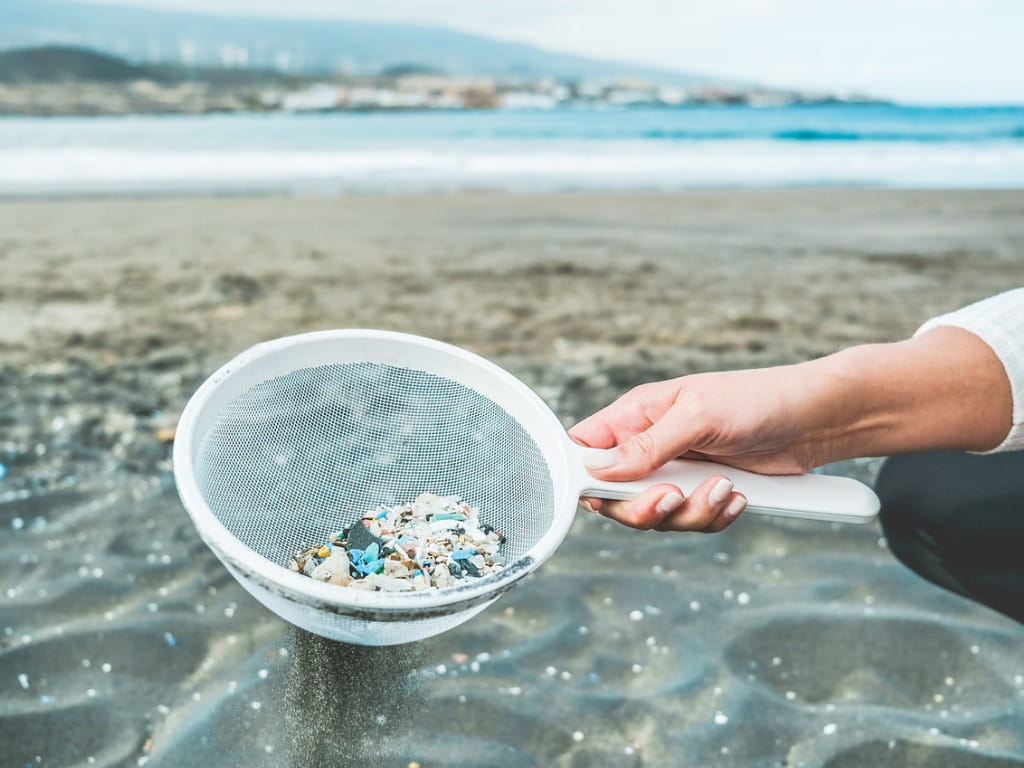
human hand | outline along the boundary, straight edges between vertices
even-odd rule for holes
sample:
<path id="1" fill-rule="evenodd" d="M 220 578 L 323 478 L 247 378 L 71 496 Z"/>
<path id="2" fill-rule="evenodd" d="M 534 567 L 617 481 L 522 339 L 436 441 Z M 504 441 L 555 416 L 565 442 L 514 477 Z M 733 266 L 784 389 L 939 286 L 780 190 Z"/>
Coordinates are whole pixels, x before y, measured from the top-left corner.
<path id="1" fill-rule="evenodd" d="M 592 453 L 586 465 L 593 476 L 610 481 L 624 481 L 642 478 L 676 457 L 705 459 L 767 474 L 801 473 L 820 463 L 821 440 L 816 438 L 814 405 L 818 400 L 819 378 L 798 366 L 693 375 L 639 386 L 571 429 L 569 435 L 578 443 L 604 451 Z M 644 529 L 719 532 L 733 522 L 746 506 L 746 498 L 722 474 L 708 478 L 686 498 L 679 487 L 665 484 L 652 486 L 630 502 L 585 499 L 589 507 L 632 527 Z"/>
<path id="2" fill-rule="evenodd" d="M 641 479 L 675 457 L 705 459 L 765 474 L 795 474 L 839 459 L 933 450 L 987 451 L 1002 442 L 1012 425 L 1013 397 L 1006 369 L 991 348 L 974 333 L 955 327 L 938 327 L 904 342 L 854 347 L 814 361 L 774 368 L 698 374 L 640 386 L 571 429 L 569 435 L 578 443 L 598 450 L 587 461 L 588 470 L 601 480 L 622 481 Z M 628 503 L 586 498 L 588 506 L 627 525 L 643 529 L 718 532 L 733 522 L 747 503 L 740 490 L 734 490 L 728 478 L 719 475 L 706 479 L 687 499 L 680 488 L 666 484 L 652 486 Z"/>

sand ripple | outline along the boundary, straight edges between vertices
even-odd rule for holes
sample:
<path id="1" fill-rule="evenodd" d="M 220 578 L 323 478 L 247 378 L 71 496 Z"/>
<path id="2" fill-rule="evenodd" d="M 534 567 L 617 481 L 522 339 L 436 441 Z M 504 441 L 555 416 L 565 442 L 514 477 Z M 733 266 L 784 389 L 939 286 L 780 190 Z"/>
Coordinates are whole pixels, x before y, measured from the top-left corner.
<path id="1" fill-rule="evenodd" d="M 307 765 L 310 753 L 332 765 L 516 766 L 797 766 L 944 766 L 991 768 L 1022 764 L 1024 747 L 1024 670 L 1020 626 L 928 585 L 903 570 L 878 544 L 878 531 L 750 519 L 719 538 L 636 533 L 581 514 L 567 543 L 544 569 L 474 621 L 434 640 L 409 647 L 365 649 L 332 643 L 285 626 L 246 596 L 197 540 L 166 482 L 113 491 L 83 485 L 53 494 L 51 507 L 36 496 L 0 503 L 5 598 L 0 626 L 0 742 L 8 764 L 218 766 Z"/>
<path id="2" fill-rule="evenodd" d="M 996 768 L 1024 763 L 1024 629 L 1006 618 L 931 586 L 899 566 L 886 549 L 879 530 L 749 518 L 717 537 L 634 532 L 581 512 L 566 543 L 544 568 L 474 620 L 438 638 L 411 646 L 369 649 L 337 644 L 290 628 L 257 604 L 232 580 L 196 535 L 171 485 L 166 447 L 135 433 L 132 444 L 110 426 L 111 447 L 93 451 L 87 439 L 36 451 L 52 419 L 45 396 L 16 410 L 26 431 L 0 494 L 0 764 L 19 766 L 361 766 L 471 767 L 704 766 L 944 766 Z M 870 475 L 871 466 L 856 463 L 844 471 Z"/>

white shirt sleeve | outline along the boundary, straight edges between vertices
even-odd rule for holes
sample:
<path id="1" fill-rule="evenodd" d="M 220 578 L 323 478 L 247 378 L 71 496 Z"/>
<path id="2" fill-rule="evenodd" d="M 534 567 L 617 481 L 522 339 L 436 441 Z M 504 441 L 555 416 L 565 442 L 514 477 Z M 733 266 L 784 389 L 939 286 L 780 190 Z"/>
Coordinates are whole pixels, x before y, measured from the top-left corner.
<path id="1" fill-rule="evenodd" d="M 1005 367 L 1011 386 L 1013 405 L 1011 429 L 1002 443 L 987 453 L 1024 449 L 1024 288 L 1019 288 L 996 295 L 947 314 L 929 320 L 916 331 L 915 336 L 939 326 L 953 326 L 967 330 L 982 339 L 994 352 Z"/>

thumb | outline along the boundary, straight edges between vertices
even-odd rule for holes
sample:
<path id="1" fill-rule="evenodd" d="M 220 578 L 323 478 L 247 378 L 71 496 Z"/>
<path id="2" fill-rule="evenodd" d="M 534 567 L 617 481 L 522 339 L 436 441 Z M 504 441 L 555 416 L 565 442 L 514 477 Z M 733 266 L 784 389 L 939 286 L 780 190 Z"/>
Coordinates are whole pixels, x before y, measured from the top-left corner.
<path id="1" fill-rule="evenodd" d="M 625 481 L 643 478 L 673 459 L 684 453 L 694 444 L 696 432 L 692 425 L 673 423 L 673 419 L 663 417 L 642 432 L 635 434 L 614 448 L 587 454 L 585 464 L 589 472 L 596 477 L 611 481 Z"/>

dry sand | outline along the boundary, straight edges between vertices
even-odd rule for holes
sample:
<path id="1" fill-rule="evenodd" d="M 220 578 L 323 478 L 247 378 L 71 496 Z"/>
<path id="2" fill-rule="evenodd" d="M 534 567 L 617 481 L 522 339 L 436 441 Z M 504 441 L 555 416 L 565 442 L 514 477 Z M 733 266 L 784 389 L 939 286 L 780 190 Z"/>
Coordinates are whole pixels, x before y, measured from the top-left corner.
<path id="1" fill-rule="evenodd" d="M 1024 194 L 1017 192 L 942 192 L 799 190 L 675 194 L 477 195 L 318 199 L 178 199 L 0 202 L 0 348 L 6 361 L 39 363 L 77 353 L 128 356 L 183 342 L 224 354 L 265 338 L 306 329 L 361 326 L 413 331 L 448 340 L 490 356 L 521 356 L 548 361 L 582 358 L 690 360 L 692 365 L 801 359 L 856 342 L 899 337 L 933 314 L 1024 281 Z"/>
<path id="2" fill-rule="evenodd" d="M 518 372 L 570 423 L 639 381 L 691 371 L 797 361 L 860 342 L 900 338 L 928 316 L 1024 282 L 1024 192 L 793 190 L 670 194 L 470 195 L 403 197 L 3 201 L 0 205 L 0 455 L 7 472 L 0 484 L 0 758 L 10 765 L 243 765 L 528 766 L 949 766 L 983 768 L 1024 765 L 1024 635 L 1015 622 L 923 582 L 893 560 L 877 530 L 748 518 L 718 537 L 643 534 L 581 515 L 560 552 L 537 574 L 471 623 L 431 641 L 383 653 L 336 645 L 288 628 L 237 586 L 198 539 L 171 486 L 166 434 L 188 394 L 215 366 L 255 341 L 304 330 L 358 326 L 413 331 L 466 346 Z M 869 478 L 878 463 L 865 460 L 840 469 Z"/>

